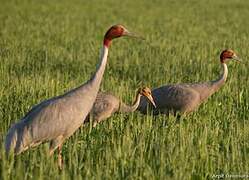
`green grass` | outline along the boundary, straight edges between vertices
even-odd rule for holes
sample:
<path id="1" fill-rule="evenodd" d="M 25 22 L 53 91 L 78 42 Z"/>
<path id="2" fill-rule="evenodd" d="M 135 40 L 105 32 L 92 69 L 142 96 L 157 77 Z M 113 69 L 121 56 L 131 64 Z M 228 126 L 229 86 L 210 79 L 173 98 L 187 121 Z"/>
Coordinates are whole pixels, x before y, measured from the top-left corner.
<path id="1" fill-rule="evenodd" d="M 18 121 L 33 105 L 43 100 L 60 94 L 88 80 L 93 73 L 97 64 L 103 35 L 110 25 L 118 23 L 124 24 L 129 29 L 139 33 L 145 37 L 146 41 L 123 38 L 114 41 L 110 50 L 108 65 L 101 86 L 101 90 L 112 92 L 127 102 L 132 102 L 135 91 L 139 86 L 146 85 L 152 87 L 157 87 L 164 84 L 184 82 L 195 82 L 212 80 L 218 77 L 220 72 L 219 59 L 219 53 L 226 48 L 232 48 L 246 63 L 249 58 L 249 20 L 249 1 L 243 0 L 191 0 L 185 1 L 161 0 L 148 1 L 144 0 L 122 1 L 113 0 L 71 1 L 52 0 L 48 1 L 15 0 L 0 0 L 0 148 L 0 179 L 155 179 L 203 179 L 210 178 L 216 174 L 247 174 L 249 170 L 249 78 L 248 63 L 242 64 L 228 63 L 229 75 L 227 82 L 223 87 L 195 112 L 185 118 L 179 123 L 175 123 L 175 117 L 166 118 L 162 116 L 154 118 L 149 115 L 145 116 L 136 112 L 128 115 L 120 114 L 115 115 L 94 129 L 88 126 L 81 128 L 69 139 L 65 143 L 63 149 L 65 168 L 60 172 L 57 167 L 56 156 L 50 158 L 47 153 L 48 145 L 43 145 L 15 157 L 5 157 L 2 143 L 6 133 L 11 124 Z"/>

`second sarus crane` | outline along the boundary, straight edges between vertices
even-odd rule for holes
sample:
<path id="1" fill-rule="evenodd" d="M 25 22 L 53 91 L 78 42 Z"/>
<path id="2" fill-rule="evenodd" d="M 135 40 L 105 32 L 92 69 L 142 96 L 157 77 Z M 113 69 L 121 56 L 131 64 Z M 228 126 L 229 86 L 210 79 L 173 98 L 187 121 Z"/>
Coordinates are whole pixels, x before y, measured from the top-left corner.
<path id="1" fill-rule="evenodd" d="M 220 61 L 223 71 L 220 77 L 216 80 L 208 82 L 201 83 L 185 84 L 167 85 L 157 88 L 152 91 L 152 95 L 157 106 L 157 107 L 153 109 L 153 115 L 157 115 L 160 113 L 168 115 L 174 113 L 178 112 L 181 114 L 188 114 L 194 110 L 203 102 L 210 96 L 218 90 L 225 82 L 227 78 L 228 73 L 228 69 L 226 63 L 230 60 L 235 60 L 240 61 L 234 51 L 228 49 L 223 51 L 220 55 Z M 142 98 L 138 108 L 139 111 L 146 114 L 149 104 L 145 98 Z"/>
<path id="2" fill-rule="evenodd" d="M 104 37 L 103 45 L 100 57 L 100 62 L 95 73 L 89 81 L 78 87 L 62 95 L 44 101 L 35 106 L 18 122 L 10 128 L 7 134 L 5 142 L 5 148 L 7 153 L 12 152 L 18 154 L 26 150 L 31 147 L 37 146 L 43 142 L 50 141 L 50 155 L 59 147 L 58 163 L 60 168 L 62 165 L 61 149 L 64 141 L 68 138 L 80 127 L 90 111 L 95 101 L 105 69 L 107 61 L 109 47 L 113 39 L 123 36 L 134 36 L 134 34 L 130 33 L 126 28 L 121 25 L 113 25 L 106 33 Z"/>

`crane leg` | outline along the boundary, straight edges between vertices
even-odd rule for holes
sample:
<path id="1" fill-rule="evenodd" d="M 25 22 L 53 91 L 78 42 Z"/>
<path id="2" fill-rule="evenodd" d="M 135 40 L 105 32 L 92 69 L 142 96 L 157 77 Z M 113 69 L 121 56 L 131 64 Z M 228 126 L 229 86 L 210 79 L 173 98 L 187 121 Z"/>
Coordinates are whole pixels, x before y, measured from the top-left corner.
<path id="1" fill-rule="evenodd" d="M 49 149 L 49 154 L 50 156 L 53 155 L 54 151 L 62 144 L 63 140 L 63 136 L 58 136 L 57 138 L 51 141 Z"/>
<path id="2" fill-rule="evenodd" d="M 94 121 L 93 126 L 94 129 L 97 125 L 99 123 L 96 121 Z"/>
<path id="3" fill-rule="evenodd" d="M 62 145 L 61 143 L 58 147 L 58 166 L 61 171 L 63 167 L 63 163 L 62 152 Z"/>
<path id="4" fill-rule="evenodd" d="M 112 116 L 110 115 L 106 116 L 98 117 L 95 117 L 95 119 L 93 119 L 93 128 L 95 128 L 98 124 L 103 123 L 101 122 L 105 120 L 110 117 Z"/>
<path id="5" fill-rule="evenodd" d="M 63 167 L 62 151 L 63 138 L 63 136 L 60 136 L 55 139 L 51 141 L 49 152 L 50 156 L 53 155 L 54 151 L 58 148 L 58 166 L 61 171 Z"/>

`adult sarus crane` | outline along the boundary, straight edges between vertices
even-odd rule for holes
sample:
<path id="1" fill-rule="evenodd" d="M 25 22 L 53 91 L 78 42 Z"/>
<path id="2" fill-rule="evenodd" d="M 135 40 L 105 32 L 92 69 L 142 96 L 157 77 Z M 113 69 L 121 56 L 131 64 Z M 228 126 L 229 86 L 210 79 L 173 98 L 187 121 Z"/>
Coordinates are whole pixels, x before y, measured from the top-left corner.
<path id="1" fill-rule="evenodd" d="M 143 96 L 149 100 L 155 108 L 156 106 L 152 97 L 150 88 L 146 87 L 142 87 L 144 88 L 139 88 L 136 93 L 135 99 L 132 105 L 131 106 L 127 105 L 124 103 L 118 98 L 110 93 L 100 92 L 98 94 L 94 104 L 89 116 L 88 117 L 88 121 L 84 122 L 89 122 L 90 115 L 92 115 L 93 121 L 93 127 L 97 127 L 95 126 L 102 121 L 103 121 L 108 118 L 112 115 L 117 112 L 125 113 L 134 112 L 137 108 L 140 102 L 141 96 Z"/>
<path id="2" fill-rule="evenodd" d="M 228 73 L 228 69 L 226 63 L 230 60 L 235 60 L 239 61 L 239 59 L 235 53 L 231 50 L 223 50 L 220 56 L 220 61 L 223 71 L 220 77 L 216 80 L 202 83 L 184 84 L 168 85 L 156 88 L 152 91 L 152 95 L 156 103 L 157 107 L 153 109 L 153 115 L 157 115 L 160 113 L 164 114 L 169 115 L 169 113 L 173 113 L 180 112 L 180 114 L 188 114 L 194 110 L 203 102 L 210 96 L 218 90 L 225 82 L 227 78 Z M 138 108 L 139 112 L 146 113 L 149 105 L 146 99 L 142 98 Z"/>
<path id="3" fill-rule="evenodd" d="M 18 154 L 26 150 L 31 147 L 37 146 L 43 142 L 49 141 L 50 145 L 49 152 L 51 156 L 57 148 L 59 149 L 58 162 L 60 169 L 62 165 L 62 160 L 61 151 L 63 142 L 75 132 L 80 127 L 92 108 L 96 98 L 106 66 L 109 48 L 113 39 L 123 36 L 136 36 L 121 25 L 113 25 L 106 33 L 104 37 L 102 51 L 101 50 L 100 61 L 98 67 L 92 78 L 82 85 L 62 95 L 43 101 L 34 107 L 18 122 L 11 127 L 6 135 L 5 144 L 6 153 L 14 152 L 14 154 Z"/>

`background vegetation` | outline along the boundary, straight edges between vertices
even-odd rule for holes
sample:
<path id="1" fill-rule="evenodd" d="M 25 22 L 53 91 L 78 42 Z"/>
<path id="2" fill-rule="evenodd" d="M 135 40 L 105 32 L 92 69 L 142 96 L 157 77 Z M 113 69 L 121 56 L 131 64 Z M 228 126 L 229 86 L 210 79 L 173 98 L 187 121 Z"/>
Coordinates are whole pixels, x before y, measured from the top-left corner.
<path id="1" fill-rule="evenodd" d="M 248 91 L 249 83 L 248 79 L 249 27 L 249 1 L 243 0 L 187 0 L 155 0 L 151 1 L 141 0 L 131 1 L 103 0 L 75 0 L 71 1 L 61 0 L 39 1 L 24 0 L 20 1 L 8 0 L 0 0 L 0 143 L 0 179 L 91 179 L 202 179 L 211 178 L 216 174 L 249 174 L 249 114 Z M 64 144 L 63 153 L 65 166 L 61 173 L 57 167 L 56 156 L 50 158 L 47 152 L 49 148 L 46 144 L 15 157 L 8 158 L 4 156 L 3 141 L 6 133 L 11 124 L 18 121 L 33 105 L 43 100 L 63 93 L 87 80 L 94 71 L 97 63 L 104 33 L 111 24 L 122 23 L 130 29 L 143 35 L 147 41 L 138 41 L 134 39 L 119 39 L 114 41 L 110 50 L 108 66 L 101 86 L 102 90 L 111 92 L 122 98 L 127 103 L 132 101 L 136 89 L 140 86 L 145 85 L 153 87 L 171 83 L 208 81 L 217 78 L 220 72 L 219 59 L 220 52 L 226 48 L 232 48 L 244 60 L 245 64 L 228 63 L 229 77 L 224 87 L 196 111 L 179 123 L 175 123 L 175 117 L 166 118 L 162 116 L 154 118 L 150 115 L 144 116 L 139 113 L 115 115 L 94 129 L 89 126 L 80 129 Z"/>

